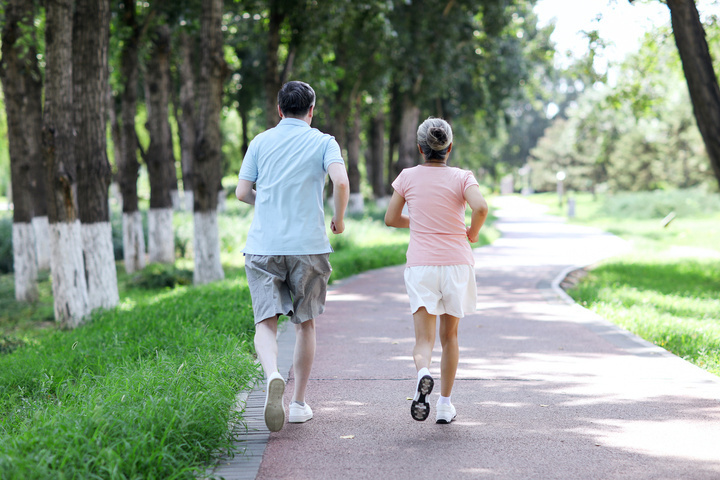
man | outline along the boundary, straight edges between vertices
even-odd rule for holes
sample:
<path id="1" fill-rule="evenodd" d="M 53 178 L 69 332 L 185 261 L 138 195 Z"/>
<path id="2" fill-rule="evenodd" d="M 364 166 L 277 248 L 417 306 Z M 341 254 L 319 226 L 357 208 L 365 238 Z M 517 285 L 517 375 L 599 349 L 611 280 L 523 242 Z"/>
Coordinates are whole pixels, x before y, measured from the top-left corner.
<path id="1" fill-rule="evenodd" d="M 315 92 L 307 83 L 292 81 L 284 84 L 278 95 L 278 110 L 281 120 L 277 126 L 258 135 L 250 144 L 240 171 L 236 195 L 239 200 L 256 206 L 245 248 L 247 278 L 251 293 L 256 329 L 254 340 L 257 354 L 267 379 L 266 399 L 264 411 L 265 422 L 270 431 L 279 431 L 285 423 L 285 407 L 283 401 L 285 382 L 277 367 L 277 327 L 279 314 L 289 316 L 295 325 L 297 335 L 293 362 L 295 377 L 295 386 L 287 420 L 292 423 L 304 423 L 313 417 L 312 409 L 305 401 L 305 392 L 315 354 L 315 318 L 324 311 L 324 304 L 331 268 L 328 258 L 332 250 L 326 234 L 323 203 L 324 176 L 328 173 L 332 182 L 335 212 L 330 225 L 334 235 L 344 232 L 344 216 L 349 196 L 349 183 L 339 145 L 333 137 L 310 127 L 315 107 Z"/>

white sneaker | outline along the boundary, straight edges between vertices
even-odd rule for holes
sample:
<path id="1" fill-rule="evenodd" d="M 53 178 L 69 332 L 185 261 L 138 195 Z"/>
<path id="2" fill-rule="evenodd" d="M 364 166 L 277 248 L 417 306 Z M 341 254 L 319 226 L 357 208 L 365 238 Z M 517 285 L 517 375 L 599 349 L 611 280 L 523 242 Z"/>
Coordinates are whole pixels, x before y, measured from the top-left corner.
<path id="1" fill-rule="evenodd" d="M 436 423 L 441 424 L 448 424 L 452 422 L 457 416 L 455 407 L 451 404 L 436 404 Z"/>
<path id="2" fill-rule="evenodd" d="M 313 414 L 312 410 L 308 404 L 301 405 L 296 402 L 291 402 L 289 409 L 289 414 L 288 423 L 303 423 L 313 418 Z"/>
<path id="3" fill-rule="evenodd" d="M 282 376 L 278 372 L 274 372 L 268 379 L 266 390 L 266 399 L 264 409 L 264 417 L 267 428 L 272 432 L 280 431 L 284 425 L 285 417 L 285 413 L 283 401 L 285 382 Z"/>

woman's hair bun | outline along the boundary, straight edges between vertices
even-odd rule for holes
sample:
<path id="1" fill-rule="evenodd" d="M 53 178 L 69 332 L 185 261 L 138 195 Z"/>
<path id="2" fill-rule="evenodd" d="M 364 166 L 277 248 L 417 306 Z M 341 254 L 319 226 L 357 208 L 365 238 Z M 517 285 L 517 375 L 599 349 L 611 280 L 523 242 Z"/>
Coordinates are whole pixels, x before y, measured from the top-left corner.
<path id="1" fill-rule="evenodd" d="M 450 145 L 451 141 L 448 137 L 448 135 L 444 128 L 440 127 L 431 127 L 428 129 L 427 140 L 428 145 L 432 150 L 439 151 L 444 150 Z"/>
<path id="2" fill-rule="evenodd" d="M 419 127 L 417 133 L 417 141 L 424 153 L 427 159 L 433 159 L 437 158 L 441 159 L 445 157 L 445 150 L 453 143 L 453 136 L 452 129 L 448 122 L 442 119 L 433 117 L 428 117 Z M 443 152 L 437 154 L 432 152 Z"/>

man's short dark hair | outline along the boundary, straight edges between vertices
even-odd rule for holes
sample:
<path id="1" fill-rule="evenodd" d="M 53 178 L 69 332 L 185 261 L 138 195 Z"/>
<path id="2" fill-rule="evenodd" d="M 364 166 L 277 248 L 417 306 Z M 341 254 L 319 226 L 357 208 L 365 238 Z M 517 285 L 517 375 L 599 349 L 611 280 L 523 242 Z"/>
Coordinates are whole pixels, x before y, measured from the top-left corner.
<path id="1" fill-rule="evenodd" d="M 311 86 L 306 83 L 299 81 L 290 81 L 283 85 L 278 94 L 278 104 L 284 116 L 301 117 L 308 113 L 311 106 L 315 104 L 315 93 Z"/>

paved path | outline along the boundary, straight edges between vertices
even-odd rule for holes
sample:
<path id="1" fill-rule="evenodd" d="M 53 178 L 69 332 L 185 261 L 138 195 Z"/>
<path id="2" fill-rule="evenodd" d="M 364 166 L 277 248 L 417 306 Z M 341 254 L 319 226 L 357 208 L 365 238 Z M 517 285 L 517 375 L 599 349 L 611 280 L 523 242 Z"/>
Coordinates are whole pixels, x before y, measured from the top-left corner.
<path id="1" fill-rule="evenodd" d="M 452 398 L 459 416 L 450 426 L 433 424 L 434 410 L 427 422 L 416 422 L 408 415 L 416 377 L 411 355 L 414 339 L 411 318 L 402 279 L 402 265 L 356 276 L 331 289 L 325 314 L 318 321 L 318 350 L 307 396 L 316 417 L 304 425 L 287 425 L 280 432 L 268 434 L 261 420 L 264 394 L 260 389 L 247 398 L 248 433 L 242 438 L 249 451 L 219 465 L 213 474 L 227 478 L 303 479 L 720 479 L 720 379 L 570 303 L 556 285 L 568 270 L 620 252 L 625 247 L 619 239 L 589 228 L 567 225 L 555 218 L 546 216 L 520 198 L 501 198 L 496 205 L 503 237 L 493 245 L 476 250 L 479 312 L 460 321 L 460 366 Z M 284 349 L 283 374 L 288 373 L 294 332 L 289 328 L 279 337 Z M 430 371 L 439 380 L 438 349 Z M 286 402 L 294 384 L 290 370 Z M 437 393 L 430 399 L 433 410 Z"/>

